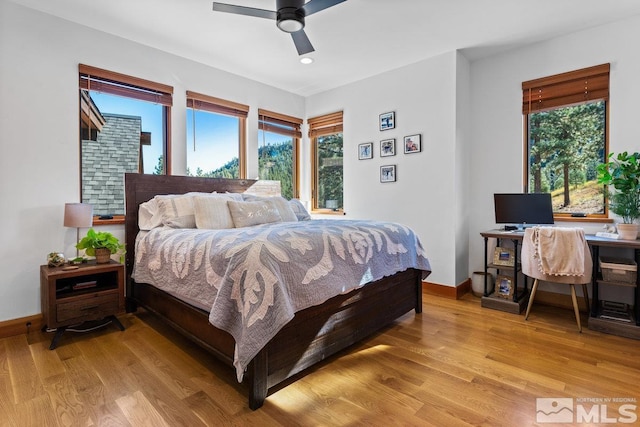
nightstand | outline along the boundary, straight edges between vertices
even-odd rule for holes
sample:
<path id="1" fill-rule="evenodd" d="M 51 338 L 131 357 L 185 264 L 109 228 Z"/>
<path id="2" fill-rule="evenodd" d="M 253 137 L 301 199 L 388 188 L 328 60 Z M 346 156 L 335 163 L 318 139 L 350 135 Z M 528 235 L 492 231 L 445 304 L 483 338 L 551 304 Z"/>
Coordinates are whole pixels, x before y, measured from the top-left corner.
<path id="1" fill-rule="evenodd" d="M 79 266 L 75 270 L 68 267 L 49 267 L 45 265 L 40 266 L 41 290 L 41 305 L 44 325 L 43 330 L 57 330 L 50 346 L 51 350 L 55 349 L 59 340 L 66 330 L 72 330 L 76 332 L 88 331 L 112 323 L 120 329 L 125 329 L 115 315 L 124 312 L 125 303 L 124 288 L 124 265 L 113 261 L 103 264 L 97 264 L 93 261 Z M 97 321 L 96 324 L 86 329 L 81 328 L 83 323 Z"/>

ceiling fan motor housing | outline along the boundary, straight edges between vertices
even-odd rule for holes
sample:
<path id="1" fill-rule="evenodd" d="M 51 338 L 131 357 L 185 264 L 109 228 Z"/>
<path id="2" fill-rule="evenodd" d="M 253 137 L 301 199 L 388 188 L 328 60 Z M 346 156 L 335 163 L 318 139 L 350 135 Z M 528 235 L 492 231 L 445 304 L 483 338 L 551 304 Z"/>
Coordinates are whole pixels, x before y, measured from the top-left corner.
<path id="1" fill-rule="evenodd" d="M 305 25 L 305 13 L 303 8 L 304 4 L 304 0 L 276 0 L 277 14 L 277 25 L 282 31 L 290 33 L 296 32 L 303 29 Z"/>

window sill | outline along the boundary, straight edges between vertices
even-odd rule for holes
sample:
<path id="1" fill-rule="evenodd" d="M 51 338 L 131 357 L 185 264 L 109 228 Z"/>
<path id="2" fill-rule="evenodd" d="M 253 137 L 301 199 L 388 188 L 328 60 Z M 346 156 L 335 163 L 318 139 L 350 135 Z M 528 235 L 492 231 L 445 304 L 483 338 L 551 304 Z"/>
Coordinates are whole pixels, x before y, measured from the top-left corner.
<path id="1" fill-rule="evenodd" d="M 112 219 L 99 219 L 99 216 L 94 216 L 93 219 L 93 224 L 94 226 L 99 225 L 111 225 L 124 224 L 125 222 L 125 216 L 123 215 L 114 215 Z"/>
<path id="2" fill-rule="evenodd" d="M 611 218 L 599 217 L 572 217 L 570 214 L 560 215 L 555 214 L 554 217 L 554 222 L 567 222 L 590 223 L 612 223 L 615 221 Z"/>
<path id="3" fill-rule="evenodd" d="M 310 214 L 319 215 L 347 215 L 345 214 L 347 213 L 342 210 L 334 210 L 336 211 L 329 209 L 314 209 L 316 210 L 311 210 Z"/>

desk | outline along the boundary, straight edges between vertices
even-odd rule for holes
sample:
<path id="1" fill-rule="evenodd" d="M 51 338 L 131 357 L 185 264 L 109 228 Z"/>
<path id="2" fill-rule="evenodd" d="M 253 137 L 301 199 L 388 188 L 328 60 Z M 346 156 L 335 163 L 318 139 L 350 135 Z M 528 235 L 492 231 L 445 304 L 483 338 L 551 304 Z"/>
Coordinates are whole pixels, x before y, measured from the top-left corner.
<path id="1" fill-rule="evenodd" d="M 634 257 L 636 262 L 640 267 L 640 240 L 631 241 L 606 238 L 593 235 L 584 235 L 590 248 L 593 261 L 592 290 L 592 303 L 589 318 L 589 329 L 640 339 L 640 293 L 638 289 L 640 282 L 640 268 L 637 273 L 634 294 L 634 310 L 635 324 L 628 324 L 618 321 L 598 318 L 598 313 L 600 309 L 599 288 L 600 284 L 615 285 L 615 283 L 605 282 L 601 279 L 599 271 L 599 255 L 600 247 L 608 247 L 634 250 Z M 514 250 L 517 255 L 517 249 L 523 238 L 525 232 L 521 231 L 490 230 L 480 233 L 484 240 L 485 262 L 485 273 L 487 273 L 489 268 L 497 268 L 488 262 L 488 238 L 496 238 L 499 244 L 500 240 L 511 240 L 514 245 Z M 523 291 L 518 294 L 517 289 L 514 293 L 513 301 L 503 303 L 504 309 L 496 306 L 495 301 L 488 301 L 489 296 L 487 292 L 487 280 L 485 275 L 485 290 L 483 298 L 483 306 L 513 312 L 519 313 L 528 301 L 528 289 L 526 275 Z M 516 254 L 514 272 L 514 287 L 517 288 L 518 260 Z"/>

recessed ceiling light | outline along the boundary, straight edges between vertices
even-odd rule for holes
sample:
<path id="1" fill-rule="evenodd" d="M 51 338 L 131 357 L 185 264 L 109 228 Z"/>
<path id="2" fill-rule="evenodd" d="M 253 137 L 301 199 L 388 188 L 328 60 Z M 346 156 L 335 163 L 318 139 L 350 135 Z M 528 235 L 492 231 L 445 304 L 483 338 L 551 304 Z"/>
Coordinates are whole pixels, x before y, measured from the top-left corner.
<path id="1" fill-rule="evenodd" d="M 304 57 L 300 59 L 300 62 L 305 65 L 310 64 L 314 62 L 313 58 L 308 57 Z"/>

